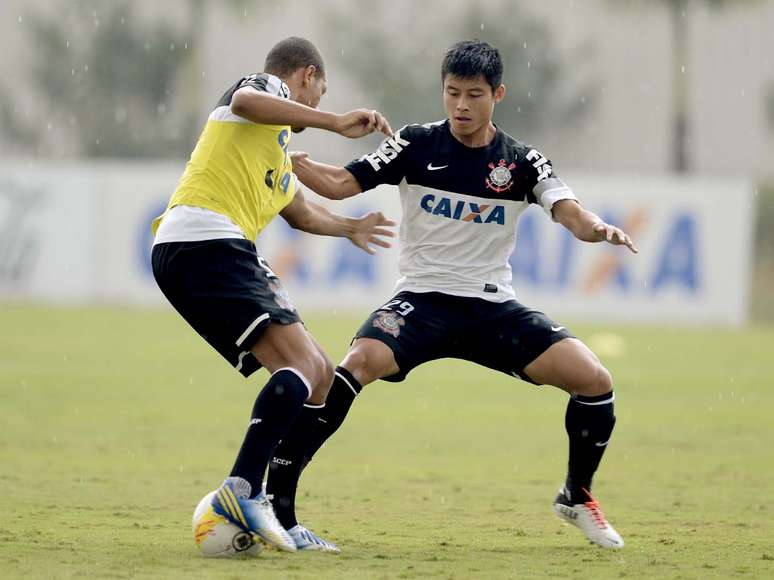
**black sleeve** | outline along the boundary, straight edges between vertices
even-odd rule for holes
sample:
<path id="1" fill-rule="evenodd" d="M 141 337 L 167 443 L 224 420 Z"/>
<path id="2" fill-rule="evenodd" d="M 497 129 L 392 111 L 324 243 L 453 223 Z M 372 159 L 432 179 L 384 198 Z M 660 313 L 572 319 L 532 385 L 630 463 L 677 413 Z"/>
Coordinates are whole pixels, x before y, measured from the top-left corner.
<path id="1" fill-rule="evenodd" d="M 553 213 L 553 207 L 559 200 L 578 200 L 574 192 L 556 174 L 551 161 L 536 149 L 528 146 L 524 151 L 525 167 L 523 184 L 525 188 L 526 198 L 529 202 L 540 205 L 547 214 L 555 220 Z"/>
<path id="2" fill-rule="evenodd" d="M 556 177 L 551 161 L 539 151 L 531 146 L 526 146 L 525 151 L 526 167 L 523 185 L 526 191 L 526 199 L 531 203 L 539 203 L 539 200 L 535 192 L 535 188 L 542 182 L 548 179 Z"/>
<path id="3" fill-rule="evenodd" d="M 367 191 L 381 184 L 398 184 L 405 177 L 410 159 L 416 148 L 414 144 L 418 135 L 411 127 L 405 126 L 399 130 L 391 137 L 384 140 L 374 152 L 362 156 L 352 161 L 345 167 L 356 179 L 361 187 L 362 191 Z"/>

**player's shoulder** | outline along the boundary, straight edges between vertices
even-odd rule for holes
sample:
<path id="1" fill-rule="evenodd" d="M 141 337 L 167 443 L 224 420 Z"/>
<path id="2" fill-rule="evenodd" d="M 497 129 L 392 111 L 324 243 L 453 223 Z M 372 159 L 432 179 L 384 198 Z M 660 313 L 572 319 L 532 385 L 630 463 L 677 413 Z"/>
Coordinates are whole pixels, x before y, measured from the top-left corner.
<path id="1" fill-rule="evenodd" d="M 443 120 L 434 122 L 421 124 L 419 123 L 413 123 L 407 124 L 400 128 L 395 134 L 400 136 L 403 139 L 409 142 L 420 141 L 425 141 L 443 134 L 446 120 Z"/>
<path id="2" fill-rule="evenodd" d="M 500 148 L 504 159 L 512 160 L 517 172 L 525 178 L 527 184 L 531 187 L 537 182 L 541 181 L 551 176 L 556 176 L 552 163 L 536 146 L 517 139 L 498 128 Z"/>
<path id="3" fill-rule="evenodd" d="M 227 89 L 218 102 L 216 106 L 227 106 L 231 103 L 234 93 L 239 90 L 248 87 L 254 90 L 285 98 L 290 98 L 290 91 L 286 84 L 277 76 L 264 72 L 260 72 L 247 75 L 242 77 L 235 82 Z"/>
<path id="4" fill-rule="evenodd" d="M 251 87 L 257 90 L 285 98 L 289 98 L 290 91 L 286 84 L 277 76 L 264 72 L 258 72 L 242 77 L 238 82 L 236 86 L 237 90 L 244 87 Z"/>
<path id="5" fill-rule="evenodd" d="M 539 149 L 535 146 L 531 144 L 516 138 L 498 127 L 498 131 L 500 138 L 500 142 L 504 148 L 514 153 L 516 157 L 521 158 L 528 157 L 533 151 L 532 155 L 539 153 Z"/>

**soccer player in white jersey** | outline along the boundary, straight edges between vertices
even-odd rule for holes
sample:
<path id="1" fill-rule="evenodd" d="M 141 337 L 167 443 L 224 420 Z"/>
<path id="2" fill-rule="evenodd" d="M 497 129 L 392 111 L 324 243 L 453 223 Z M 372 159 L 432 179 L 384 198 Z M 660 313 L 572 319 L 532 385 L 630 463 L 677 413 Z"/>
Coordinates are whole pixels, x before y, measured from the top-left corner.
<path id="1" fill-rule="evenodd" d="M 446 55 L 442 66 L 443 100 L 448 118 L 441 122 L 403 127 L 375 150 L 342 168 L 315 162 L 301 154 L 293 160 L 300 181 L 326 198 L 343 199 L 382 184 L 398 184 L 403 212 L 400 230 L 400 275 L 394 295 L 364 322 L 339 368 L 324 408 L 304 409 L 291 432 L 277 448 L 269 471 L 268 490 L 274 494 L 278 517 L 285 527 L 295 525 L 295 492 L 302 469 L 325 440 L 339 427 L 360 388 L 378 379 L 401 382 L 410 370 L 426 361 L 449 357 L 468 360 L 535 384 L 555 385 L 569 394 L 565 422 L 569 443 L 568 472 L 553 505 L 556 515 L 579 527 L 592 542 L 607 548 L 622 548 L 623 540 L 606 519 L 590 492 L 593 475 L 609 442 L 615 422 L 612 377 L 592 351 L 559 323 L 515 300 L 508 258 L 514 248 L 518 217 L 532 203 L 540 205 L 550 217 L 585 242 L 606 242 L 637 251 L 628 235 L 582 207 L 572 190 L 558 177 L 551 162 L 540 151 L 511 137 L 492 123 L 493 109 L 505 96 L 499 51 L 479 40 L 457 43 Z"/>
<path id="2" fill-rule="evenodd" d="M 294 36 L 278 43 L 268 53 L 263 72 L 242 77 L 227 90 L 210 115 L 178 185 L 163 215 L 153 221 L 152 271 L 161 290 L 184 319 L 239 372 L 246 378 L 263 365 L 272 375 L 255 400 L 243 442 L 231 472 L 212 500 L 212 509 L 241 528 L 282 550 L 321 549 L 336 551 L 336 547 L 298 525 L 285 530 L 276 519 L 269 499 L 262 490 L 262 482 L 273 450 L 305 405 L 322 405 L 333 379 L 333 365 L 307 330 L 281 282 L 256 250 L 256 239 L 265 226 L 279 214 L 293 227 L 314 234 L 345 237 L 371 254 L 370 244 L 389 246 L 380 236 L 392 234 L 382 227 L 393 224 L 377 212 L 356 219 L 339 216 L 306 199 L 296 184 L 288 151 L 289 135 L 306 127 L 322 128 L 350 137 L 359 137 L 377 130 L 389 135 L 392 131 L 378 112 L 362 109 L 339 114 L 316 110 L 327 85 L 322 58 L 313 43 Z"/>

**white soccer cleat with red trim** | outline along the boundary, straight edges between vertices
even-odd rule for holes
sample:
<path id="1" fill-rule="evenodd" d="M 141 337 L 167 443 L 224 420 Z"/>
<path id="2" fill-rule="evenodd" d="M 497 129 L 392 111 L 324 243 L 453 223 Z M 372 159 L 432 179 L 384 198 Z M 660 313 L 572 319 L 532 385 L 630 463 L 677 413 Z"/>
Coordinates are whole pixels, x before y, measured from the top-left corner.
<path id="1" fill-rule="evenodd" d="M 554 511 L 560 519 L 579 528 L 591 542 L 602 547 L 612 549 L 618 549 L 624 547 L 624 541 L 606 519 L 598 503 L 587 490 L 583 490 L 587 496 L 587 501 L 582 503 L 573 503 L 563 486 L 553 504 Z"/>

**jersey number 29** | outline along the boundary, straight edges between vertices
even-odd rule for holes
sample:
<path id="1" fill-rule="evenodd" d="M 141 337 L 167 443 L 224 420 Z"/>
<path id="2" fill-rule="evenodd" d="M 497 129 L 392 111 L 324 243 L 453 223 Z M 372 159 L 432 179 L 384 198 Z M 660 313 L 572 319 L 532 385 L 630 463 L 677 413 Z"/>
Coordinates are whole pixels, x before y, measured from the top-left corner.
<path id="1" fill-rule="evenodd" d="M 414 310 L 414 306 L 407 301 L 403 301 L 399 300 L 393 300 L 389 302 L 380 308 L 380 310 L 390 310 L 398 312 L 401 315 L 405 317 Z"/>

